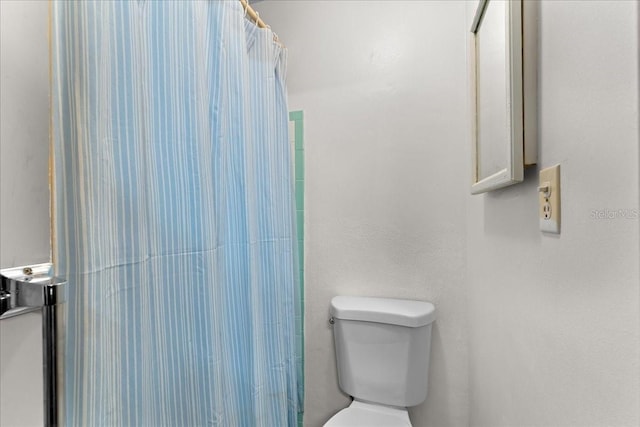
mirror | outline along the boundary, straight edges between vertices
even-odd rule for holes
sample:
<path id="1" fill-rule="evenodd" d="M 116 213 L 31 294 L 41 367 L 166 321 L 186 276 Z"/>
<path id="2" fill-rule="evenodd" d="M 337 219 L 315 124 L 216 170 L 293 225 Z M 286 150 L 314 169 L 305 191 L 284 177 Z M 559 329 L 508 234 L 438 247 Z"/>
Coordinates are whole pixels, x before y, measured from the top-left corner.
<path id="1" fill-rule="evenodd" d="M 523 0 L 479 0 L 471 28 L 470 50 L 473 159 L 473 181 L 470 193 L 478 194 L 521 182 L 523 178 L 525 165 L 535 164 L 535 139 L 532 134 L 535 128 L 535 105 L 527 106 L 526 111 L 532 117 L 525 117 L 525 99 L 535 100 L 535 86 L 532 72 L 524 73 L 523 54 Z M 533 58 L 526 63 L 535 71 L 535 63 Z M 532 83 L 525 84 L 525 73 Z M 531 127 L 530 134 L 525 136 L 525 129 Z M 525 89 L 532 93 L 525 98 Z M 525 151 L 525 137 L 529 147 Z M 534 41 L 536 36 L 528 36 Z M 532 50 L 526 44 L 528 52 Z"/>

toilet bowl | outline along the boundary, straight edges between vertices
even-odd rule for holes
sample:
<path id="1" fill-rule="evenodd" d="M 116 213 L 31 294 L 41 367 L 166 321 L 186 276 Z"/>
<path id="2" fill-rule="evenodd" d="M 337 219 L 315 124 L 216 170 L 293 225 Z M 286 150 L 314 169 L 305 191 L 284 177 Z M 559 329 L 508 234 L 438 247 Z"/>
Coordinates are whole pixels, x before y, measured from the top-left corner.
<path id="1" fill-rule="evenodd" d="M 350 406 L 338 412 L 325 423 L 323 427 L 411 427 L 407 407 L 418 405 L 426 399 L 431 330 L 432 324 L 435 319 L 435 307 L 429 302 L 383 298 L 338 296 L 332 299 L 330 310 L 335 346 L 339 385 L 340 389 L 354 398 Z"/>
<path id="2" fill-rule="evenodd" d="M 394 408 L 362 402 L 354 400 L 350 406 L 340 411 L 331 418 L 328 422 L 324 424 L 324 427 L 412 427 L 407 410 L 403 408 Z"/>

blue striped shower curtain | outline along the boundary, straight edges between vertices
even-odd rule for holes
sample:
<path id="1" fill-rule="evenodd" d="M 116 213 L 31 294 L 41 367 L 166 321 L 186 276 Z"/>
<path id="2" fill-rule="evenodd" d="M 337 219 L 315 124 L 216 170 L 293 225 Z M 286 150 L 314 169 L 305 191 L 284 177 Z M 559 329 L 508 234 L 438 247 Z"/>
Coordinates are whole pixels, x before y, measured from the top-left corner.
<path id="1" fill-rule="evenodd" d="M 246 20 L 239 1 L 97 1 L 54 1 L 52 13 L 52 116 L 54 200 L 54 261 L 59 275 L 67 277 L 71 285 L 62 316 L 62 421 L 68 426 L 295 426 L 302 398 L 300 305 L 292 167 L 285 88 L 286 50 L 273 41 L 273 33 Z"/>

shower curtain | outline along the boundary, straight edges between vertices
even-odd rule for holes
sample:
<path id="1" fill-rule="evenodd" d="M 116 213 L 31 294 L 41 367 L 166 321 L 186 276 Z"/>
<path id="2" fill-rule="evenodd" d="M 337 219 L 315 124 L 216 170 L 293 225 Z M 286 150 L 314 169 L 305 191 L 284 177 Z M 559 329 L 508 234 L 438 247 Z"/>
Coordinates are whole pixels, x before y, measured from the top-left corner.
<path id="1" fill-rule="evenodd" d="M 285 86 L 286 50 L 273 40 L 273 33 L 248 22 L 239 1 L 97 1 L 53 1 L 52 18 L 52 110 L 54 225 L 54 260 L 58 275 L 68 278 L 70 288 L 60 321 L 62 361 L 61 392 L 63 424 L 71 426 L 295 426 L 302 400 L 301 323 L 291 151 L 288 145 L 288 117 Z"/>

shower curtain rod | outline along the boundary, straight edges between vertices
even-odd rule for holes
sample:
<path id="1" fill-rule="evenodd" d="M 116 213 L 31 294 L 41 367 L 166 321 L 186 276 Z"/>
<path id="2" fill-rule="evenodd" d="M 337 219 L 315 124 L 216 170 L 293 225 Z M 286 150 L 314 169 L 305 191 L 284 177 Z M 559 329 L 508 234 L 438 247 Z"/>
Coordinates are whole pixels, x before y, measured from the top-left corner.
<path id="1" fill-rule="evenodd" d="M 259 16 L 259 14 L 249 5 L 248 0 L 239 0 L 242 5 L 243 9 L 245 10 L 247 15 L 254 21 L 259 28 L 270 28 Z M 274 40 L 281 45 L 284 46 L 275 33 L 274 34 Z"/>

